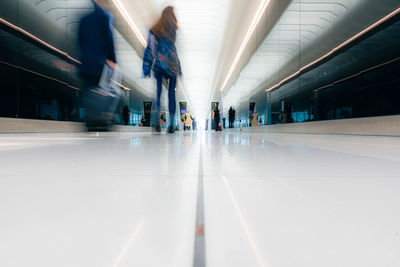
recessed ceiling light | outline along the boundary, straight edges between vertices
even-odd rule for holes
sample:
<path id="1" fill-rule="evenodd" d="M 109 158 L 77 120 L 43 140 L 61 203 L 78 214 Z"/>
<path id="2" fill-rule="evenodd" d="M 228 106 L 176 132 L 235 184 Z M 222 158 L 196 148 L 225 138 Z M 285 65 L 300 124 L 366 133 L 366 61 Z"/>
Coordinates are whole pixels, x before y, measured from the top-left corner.
<path id="1" fill-rule="evenodd" d="M 246 47 L 248 42 L 257 26 L 265 11 L 270 2 L 270 0 L 261 0 L 261 2 L 257 11 L 254 17 L 246 35 L 242 43 L 238 52 L 230 69 L 221 87 L 220 91 L 223 91 L 227 85 L 229 80 L 231 77 Z"/>
<path id="2" fill-rule="evenodd" d="M 147 47 L 147 43 L 145 39 L 141 33 L 140 32 L 137 26 L 132 19 L 126 9 L 123 5 L 120 0 L 112 0 L 115 5 L 118 9 L 125 20 L 131 28 L 139 40 L 143 47 Z"/>

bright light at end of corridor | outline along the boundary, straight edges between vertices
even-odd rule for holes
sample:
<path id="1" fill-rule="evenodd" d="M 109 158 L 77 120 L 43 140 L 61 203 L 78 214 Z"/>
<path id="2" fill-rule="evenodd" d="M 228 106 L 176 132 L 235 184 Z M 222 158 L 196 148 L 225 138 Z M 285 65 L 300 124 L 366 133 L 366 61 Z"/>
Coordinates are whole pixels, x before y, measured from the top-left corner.
<path id="1" fill-rule="evenodd" d="M 112 0 L 115 5 L 118 9 L 121 14 L 124 18 L 125 20 L 134 32 L 137 37 L 144 48 L 145 47 L 147 46 L 147 43 L 145 39 L 141 33 L 140 32 L 137 26 L 132 19 L 126 9 L 123 5 L 120 0 Z"/>
<path id="2" fill-rule="evenodd" d="M 247 33 L 235 58 L 233 63 L 221 87 L 220 91 L 224 91 L 225 87 L 227 86 L 228 82 L 232 75 L 247 45 L 247 44 L 251 37 L 258 24 L 264 13 L 270 2 L 270 0 L 261 0 L 261 2 L 257 11 L 254 17 Z"/>

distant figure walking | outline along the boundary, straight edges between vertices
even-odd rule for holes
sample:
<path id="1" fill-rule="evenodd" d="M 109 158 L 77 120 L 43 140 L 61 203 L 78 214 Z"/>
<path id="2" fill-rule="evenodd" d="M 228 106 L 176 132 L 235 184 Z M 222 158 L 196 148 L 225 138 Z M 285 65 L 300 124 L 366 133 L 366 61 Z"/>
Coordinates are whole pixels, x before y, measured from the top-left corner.
<path id="1" fill-rule="evenodd" d="M 140 122 L 139 126 L 144 127 L 146 123 L 146 119 L 144 113 L 141 118 L 141 122 Z"/>
<path id="2" fill-rule="evenodd" d="M 192 119 L 191 114 L 188 110 L 186 113 L 185 126 L 185 130 L 191 130 L 192 123 Z"/>
<path id="3" fill-rule="evenodd" d="M 220 124 L 220 112 L 218 108 L 219 107 L 215 107 L 214 114 L 214 119 L 216 127 L 216 131 L 221 131 Z"/>
<path id="4" fill-rule="evenodd" d="M 181 67 L 177 52 L 175 45 L 176 39 L 176 33 L 178 26 L 178 22 L 174 13 L 174 7 L 168 6 L 163 11 L 161 17 L 149 32 L 147 48 L 145 50 L 143 60 L 143 73 L 145 77 L 151 77 L 151 71 L 153 68 L 154 76 L 157 82 L 157 93 L 155 123 L 156 131 L 160 131 L 159 115 L 160 111 L 160 101 L 162 90 L 162 84 L 164 79 L 168 81 L 169 115 L 169 124 L 167 132 L 172 134 L 175 130 L 175 119 L 176 105 L 175 94 L 177 79 L 177 75 L 182 75 Z"/>
<path id="5" fill-rule="evenodd" d="M 228 112 L 229 120 L 229 128 L 234 128 L 235 115 L 235 111 L 231 106 Z"/>
<path id="6" fill-rule="evenodd" d="M 192 128 L 195 132 L 197 129 L 197 123 L 195 118 L 193 118 L 192 124 Z"/>
<path id="7" fill-rule="evenodd" d="M 257 127 L 258 125 L 258 115 L 255 111 L 255 113 L 253 113 L 251 121 L 251 127 Z"/>
<path id="8" fill-rule="evenodd" d="M 130 116 L 130 111 L 128 107 L 128 106 L 125 105 L 122 112 L 123 113 L 123 117 L 124 125 L 128 125 L 129 124 Z"/>

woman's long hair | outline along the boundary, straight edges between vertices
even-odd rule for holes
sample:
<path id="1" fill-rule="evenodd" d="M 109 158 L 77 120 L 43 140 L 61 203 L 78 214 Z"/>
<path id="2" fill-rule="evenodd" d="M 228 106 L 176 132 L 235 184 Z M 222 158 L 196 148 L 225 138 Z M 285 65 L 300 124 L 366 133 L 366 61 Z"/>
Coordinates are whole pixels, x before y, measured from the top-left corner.
<path id="1" fill-rule="evenodd" d="M 171 6 L 167 6 L 163 11 L 161 17 L 158 21 L 151 29 L 154 35 L 161 39 L 164 37 L 168 38 L 170 41 L 175 43 L 176 37 L 176 33 L 178 26 L 177 18 L 176 17 L 174 12 L 174 8 Z"/>

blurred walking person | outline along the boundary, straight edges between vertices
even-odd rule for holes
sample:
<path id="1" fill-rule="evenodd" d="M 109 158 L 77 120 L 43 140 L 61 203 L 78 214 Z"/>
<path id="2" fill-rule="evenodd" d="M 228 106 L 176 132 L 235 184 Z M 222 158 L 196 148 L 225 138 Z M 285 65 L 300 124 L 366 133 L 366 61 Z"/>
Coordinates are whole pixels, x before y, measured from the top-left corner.
<path id="1" fill-rule="evenodd" d="M 234 128 L 233 126 L 235 119 L 235 112 L 231 106 L 228 112 L 229 120 L 229 128 Z"/>
<path id="2" fill-rule="evenodd" d="M 222 129 L 220 127 L 220 112 L 218 108 L 219 107 L 215 107 L 214 114 L 214 119 L 216 127 L 216 131 L 221 131 Z"/>
<path id="3" fill-rule="evenodd" d="M 192 124 L 192 119 L 191 115 L 189 111 L 186 112 L 185 126 L 185 130 L 189 130 L 190 131 Z"/>
<path id="4" fill-rule="evenodd" d="M 139 125 L 140 127 L 144 127 L 146 123 L 146 119 L 144 113 L 141 118 L 140 124 Z"/>
<path id="5" fill-rule="evenodd" d="M 155 122 L 156 131 L 160 131 L 159 123 L 160 101 L 162 90 L 162 86 L 163 80 L 168 80 L 169 115 L 169 120 L 167 132 L 172 134 L 175 130 L 175 117 L 176 107 L 175 92 L 177 80 L 177 76 L 182 74 L 181 67 L 177 52 L 175 45 L 176 39 L 176 32 L 178 28 L 178 24 L 173 7 L 169 6 L 163 10 L 161 17 L 149 32 L 147 48 L 145 50 L 143 60 L 143 73 L 145 77 L 151 77 L 151 69 L 153 69 L 154 76 L 157 82 L 157 93 Z"/>
<path id="6" fill-rule="evenodd" d="M 252 115 L 251 123 L 251 127 L 257 127 L 258 125 L 258 115 L 255 111 Z"/>
<path id="7" fill-rule="evenodd" d="M 130 120 L 130 110 L 127 105 L 125 105 L 122 111 L 123 115 L 123 119 L 124 125 L 128 125 Z"/>
<path id="8" fill-rule="evenodd" d="M 192 128 L 195 132 L 197 129 L 197 123 L 195 118 L 193 118 L 192 123 Z"/>
<path id="9" fill-rule="evenodd" d="M 107 10 L 107 0 L 92 0 L 94 7 L 94 11 L 82 18 L 80 22 L 79 33 L 79 45 L 81 56 L 80 75 L 83 81 L 83 99 L 86 110 L 86 121 L 89 128 L 105 122 L 107 120 L 100 115 L 111 103 L 107 103 L 110 99 L 101 98 L 101 94 L 96 94 L 99 90 L 99 83 L 106 64 L 109 68 L 114 69 L 116 64 L 114 41 L 112 30 L 112 25 L 113 17 Z"/>

